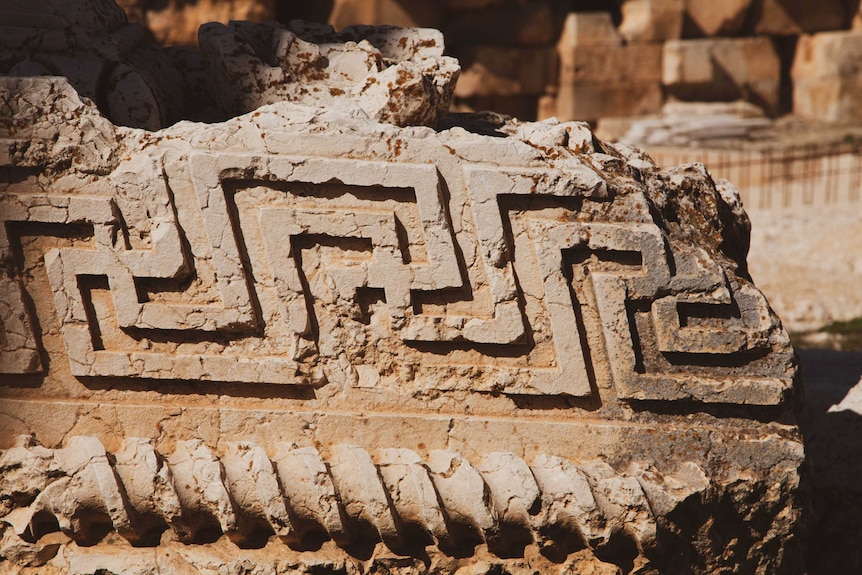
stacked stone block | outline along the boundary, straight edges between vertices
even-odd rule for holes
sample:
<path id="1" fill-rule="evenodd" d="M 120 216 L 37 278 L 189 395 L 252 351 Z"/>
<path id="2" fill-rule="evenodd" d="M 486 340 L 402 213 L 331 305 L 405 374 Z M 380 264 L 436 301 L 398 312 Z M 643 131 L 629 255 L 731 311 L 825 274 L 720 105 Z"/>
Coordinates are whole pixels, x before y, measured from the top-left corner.
<path id="1" fill-rule="evenodd" d="M 454 111 L 492 110 L 525 119 L 552 117 L 594 122 L 601 118 L 652 114 L 669 101 L 750 101 L 772 116 L 792 112 L 805 117 L 832 122 L 857 121 L 862 117 L 855 102 L 862 76 L 853 62 L 862 34 L 862 13 L 857 0 L 825 0 L 817 3 L 800 0 L 601 0 L 569 3 L 561 0 L 348 0 L 280 3 L 269 0 L 210 0 L 190 4 L 176 1 L 122 0 L 122 4 L 132 20 L 146 25 L 161 44 L 196 45 L 198 25 L 208 21 L 251 20 L 278 20 L 285 24 L 295 18 L 328 22 L 337 30 L 357 24 L 437 28 L 443 32 L 448 54 L 459 59 L 463 71 L 455 93 Z"/>

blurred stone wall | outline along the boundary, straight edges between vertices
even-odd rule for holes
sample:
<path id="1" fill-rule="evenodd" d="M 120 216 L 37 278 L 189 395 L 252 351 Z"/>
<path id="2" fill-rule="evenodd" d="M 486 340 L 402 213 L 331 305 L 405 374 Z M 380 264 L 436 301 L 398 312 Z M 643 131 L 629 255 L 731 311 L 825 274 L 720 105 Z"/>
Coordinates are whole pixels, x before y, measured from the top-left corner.
<path id="1" fill-rule="evenodd" d="M 858 65 L 862 51 L 862 15 L 858 0 L 507 0 L 119 0 L 131 18 L 149 28 L 160 43 L 175 45 L 195 45 L 198 26 L 206 21 L 303 19 L 328 22 L 338 29 L 351 24 L 385 24 L 441 28 L 444 34 L 448 53 L 460 60 L 463 72 L 457 88 L 455 109 L 463 111 L 489 109 L 529 120 L 551 116 L 595 122 L 599 118 L 656 113 L 666 101 L 750 101 L 772 116 L 793 112 L 806 117 L 833 122 L 862 121 L 862 66 Z"/>
<path id="2" fill-rule="evenodd" d="M 140 24 L 151 31 L 155 39 L 163 45 L 186 46 L 197 46 L 198 28 L 204 23 L 214 21 L 226 23 L 230 20 L 248 20 L 257 22 L 276 19 L 275 5 L 276 0 L 115 0 L 127 13 L 129 20 Z"/>

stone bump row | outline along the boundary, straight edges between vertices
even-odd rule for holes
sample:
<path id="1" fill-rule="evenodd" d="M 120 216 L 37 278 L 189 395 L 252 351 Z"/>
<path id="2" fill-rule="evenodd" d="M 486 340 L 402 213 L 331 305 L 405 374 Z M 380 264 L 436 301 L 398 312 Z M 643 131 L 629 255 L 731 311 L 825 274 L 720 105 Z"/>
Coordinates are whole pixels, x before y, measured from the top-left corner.
<path id="1" fill-rule="evenodd" d="M 631 464 L 623 474 L 601 461 L 577 463 L 541 453 L 529 464 L 511 452 L 491 452 L 472 463 L 455 451 L 431 450 L 424 460 L 411 449 L 383 448 L 370 452 L 358 446 L 341 444 L 330 447 L 325 456 L 316 448 L 282 444 L 271 459 L 262 447 L 250 442 L 224 442 L 218 455 L 199 439 L 178 441 L 170 455 L 159 454 L 148 438 L 126 438 L 117 453 L 108 453 L 97 437 L 68 437 L 63 448 L 49 449 L 26 437 L 0 455 L 0 492 L 10 495 L 0 502 L 0 522 L 10 525 L 22 539 L 33 542 L 48 532 L 60 530 L 79 543 L 92 544 L 112 529 L 134 544 L 157 544 L 160 534 L 169 529 L 184 543 L 204 543 L 226 534 L 241 546 L 264 542 L 273 534 L 294 547 L 328 539 L 347 549 L 359 541 L 382 542 L 394 550 L 419 541 L 445 549 L 468 542 L 494 544 L 519 538 L 524 543 L 600 548 L 616 536 L 627 536 L 641 548 L 651 547 L 656 535 L 656 519 L 689 497 L 703 495 L 710 482 L 696 463 L 685 463 L 669 476 L 643 465 Z"/>

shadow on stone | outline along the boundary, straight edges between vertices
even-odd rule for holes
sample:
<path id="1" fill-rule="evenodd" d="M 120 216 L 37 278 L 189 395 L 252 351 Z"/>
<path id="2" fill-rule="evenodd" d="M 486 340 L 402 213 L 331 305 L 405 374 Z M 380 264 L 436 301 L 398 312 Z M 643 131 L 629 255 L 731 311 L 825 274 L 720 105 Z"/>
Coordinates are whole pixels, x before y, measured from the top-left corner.
<path id="1" fill-rule="evenodd" d="M 862 531 L 862 484 L 859 480 L 862 475 L 862 414 L 852 410 L 830 411 L 831 407 L 841 403 L 862 377 L 862 351 L 841 351 L 810 349 L 797 351 L 801 358 L 805 400 L 800 425 L 804 435 L 810 468 L 812 511 L 807 527 L 805 550 L 810 575 L 862 572 L 862 548 L 859 544 L 859 535 Z M 855 408 L 862 411 L 862 403 Z"/>

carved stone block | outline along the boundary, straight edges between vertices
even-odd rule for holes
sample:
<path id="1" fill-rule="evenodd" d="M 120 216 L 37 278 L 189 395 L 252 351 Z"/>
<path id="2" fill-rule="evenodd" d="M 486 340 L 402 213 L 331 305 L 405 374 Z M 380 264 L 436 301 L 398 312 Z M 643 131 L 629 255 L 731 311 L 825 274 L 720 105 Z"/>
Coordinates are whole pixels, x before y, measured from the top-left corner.
<path id="1" fill-rule="evenodd" d="M 748 221 L 730 184 L 716 185 L 701 164 L 662 170 L 636 149 L 600 142 L 582 123 L 521 123 L 493 115 L 449 116 L 443 129 L 378 123 L 359 100 L 343 106 L 278 101 L 221 123 L 179 123 L 157 132 L 115 126 L 61 77 L 1 77 L 0 87 L 0 382 L 0 569 L 51 573 L 160 572 L 476 572 L 797 572 L 802 443 L 794 423 L 796 364 L 787 333 L 746 273 Z M 328 60 L 331 73 L 354 56 L 352 46 Z M 250 41 L 243 24 L 224 30 Z M 235 86 L 257 78 L 255 67 Z"/>

